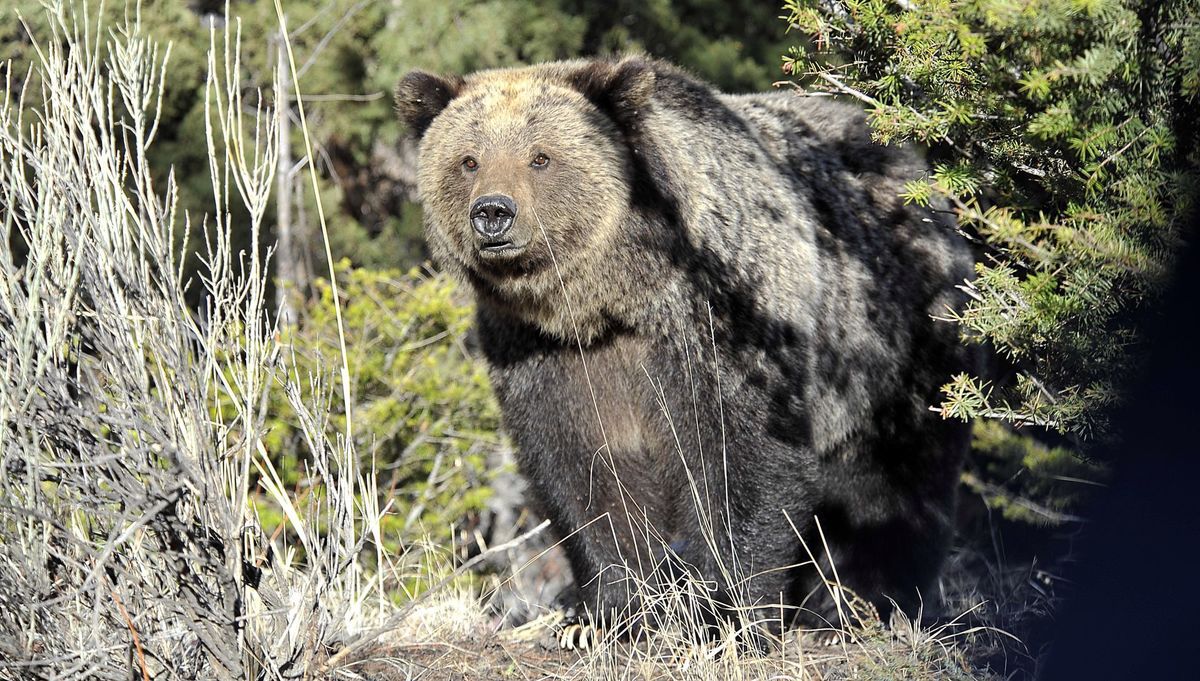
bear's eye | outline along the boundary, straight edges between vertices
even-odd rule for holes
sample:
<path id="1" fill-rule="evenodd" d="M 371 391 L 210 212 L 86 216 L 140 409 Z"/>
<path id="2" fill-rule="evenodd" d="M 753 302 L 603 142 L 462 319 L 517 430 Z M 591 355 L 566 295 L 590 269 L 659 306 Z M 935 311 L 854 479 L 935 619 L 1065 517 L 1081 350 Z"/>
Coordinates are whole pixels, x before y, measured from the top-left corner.
<path id="1" fill-rule="evenodd" d="M 468 157 L 463 160 L 462 164 L 465 169 L 469 171 L 474 171 L 478 169 L 478 162 L 474 158 Z"/>
<path id="2" fill-rule="evenodd" d="M 540 168 L 544 167 L 549 164 L 550 159 L 547 155 L 539 153 L 534 158 L 531 163 L 531 167 Z"/>

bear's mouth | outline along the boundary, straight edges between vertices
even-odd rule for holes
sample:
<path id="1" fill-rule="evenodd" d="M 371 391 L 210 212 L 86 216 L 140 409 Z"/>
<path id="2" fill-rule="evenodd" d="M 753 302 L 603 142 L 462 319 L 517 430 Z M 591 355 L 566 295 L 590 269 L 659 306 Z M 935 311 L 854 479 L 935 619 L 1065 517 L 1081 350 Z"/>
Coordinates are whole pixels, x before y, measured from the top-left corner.
<path id="1" fill-rule="evenodd" d="M 498 239 L 482 242 L 479 246 L 479 254 L 486 259 L 511 259 L 521 254 L 525 249 L 528 244 L 517 244 L 508 239 Z"/>

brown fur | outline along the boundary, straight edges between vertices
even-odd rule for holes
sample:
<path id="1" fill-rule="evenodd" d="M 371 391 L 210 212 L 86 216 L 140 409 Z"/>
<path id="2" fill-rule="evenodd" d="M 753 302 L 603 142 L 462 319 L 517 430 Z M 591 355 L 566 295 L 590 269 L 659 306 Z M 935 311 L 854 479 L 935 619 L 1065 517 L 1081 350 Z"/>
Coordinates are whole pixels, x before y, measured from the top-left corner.
<path id="1" fill-rule="evenodd" d="M 441 115 L 444 122 L 437 135 L 426 136 L 422 144 L 419 178 L 422 200 L 431 223 L 441 225 L 461 224 L 467 206 L 480 196 L 499 191 L 514 198 L 520 208 L 515 232 L 518 240 L 529 243 L 529 254 L 520 267 L 496 273 L 477 270 L 469 235 L 458 229 L 433 229 L 428 235 L 434 258 L 459 275 L 483 284 L 484 293 L 505 301 L 524 318 L 561 340 L 594 340 L 605 328 L 604 314 L 631 317 L 653 293 L 643 282 L 628 286 L 618 279 L 622 261 L 631 256 L 616 250 L 623 215 L 614 208 L 629 204 L 632 173 L 615 125 L 599 117 L 581 92 L 563 83 L 561 69 L 505 69 L 473 75 Z M 464 156 L 476 155 L 481 166 L 472 182 L 457 170 Z M 540 152 L 552 159 L 547 172 L 529 169 L 529 161 Z M 595 290 L 596 281 L 608 282 L 603 292 Z M 490 140 L 486 147 L 474 146 L 478 139 Z"/>
<path id="2" fill-rule="evenodd" d="M 959 462 L 966 445 L 966 427 L 942 421 L 928 410 L 948 376 L 971 366 L 953 327 L 930 319 L 961 301 L 953 286 L 970 272 L 969 250 L 936 214 L 900 201 L 903 183 L 921 173 L 921 162 L 908 152 L 871 143 L 861 111 L 840 103 L 799 99 L 784 93 L 725 96 L 665 63 L 634 58 L 617 61 L 577 61 L 476 73 L 461 80 L 411 73 L 398 87 L 398 109 L 422 140 L 419 179 L 430 246 L 438 263 L 470 284 L 477 297 L 479 330 L 498 397 L 535 499 L 561 533 L 585 599 L 598 613 L 636 608 L 628 592 L 601 582 L 613 569 L 640 570 L 648 561 L 645 537 L 651 534 L 712 587 L 714 602 L 829 606 L 805 600 L 813 576 L 789 567 L 805 559 L 792 523 L 810 546 L 821 546 L 812 518 L 819 515 L 844 581 L 886 614 L 892 598 L 910 612 L 937 571 L 949 534 Z M 525 249 L 503 259 L 484 252 L 467 216 L 476 198 L 500 193 L 516 201 L 512 240 Z M 731 583 L 720 567 L 737 563 L 755 576 Z M 551 158 L 548 167 L 530 166 L 539 153 Z M 478 170 L 463 169 L 466 157 L 478 160 Z"/>

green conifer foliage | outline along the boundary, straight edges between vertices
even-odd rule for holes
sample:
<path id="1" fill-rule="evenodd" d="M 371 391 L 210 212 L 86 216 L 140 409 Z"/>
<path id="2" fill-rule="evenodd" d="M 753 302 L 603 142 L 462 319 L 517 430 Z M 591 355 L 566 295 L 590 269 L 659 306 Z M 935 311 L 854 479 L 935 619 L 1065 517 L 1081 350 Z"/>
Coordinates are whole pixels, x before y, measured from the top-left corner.
<path id="1" fill-rule="evenodd" d="M 800 86 L 854 96 L 869 107 L 875 137 L 887 143 L 914 141 L 930 146 L 931 173 L 907 187 L 906 200 L 953 209 L 963 230 L 980 244 L 976 279 L 963 285 L 971 299 L 963 313 L 951 314 L 970 341 L 990 344 L 1016 367 L 1012 380 L 989 381 L 977 376 L 956 376 L 944 389 L 943 413 L 953 418 L 996 417 L 1021 425 L 1036 424 L 1083 439 L 1103 432 L 1105 407 L 1114 401 L 1114 387 L 1132 367 L 1130 350 L 1136 341 L 1128 316 L 1163 284 L 1194 204 L 1197 94 L 1200 89 L 1200 21 L 1195 0 L 785 0 L 785 17 L 798 39 L 782 64 Z"/>

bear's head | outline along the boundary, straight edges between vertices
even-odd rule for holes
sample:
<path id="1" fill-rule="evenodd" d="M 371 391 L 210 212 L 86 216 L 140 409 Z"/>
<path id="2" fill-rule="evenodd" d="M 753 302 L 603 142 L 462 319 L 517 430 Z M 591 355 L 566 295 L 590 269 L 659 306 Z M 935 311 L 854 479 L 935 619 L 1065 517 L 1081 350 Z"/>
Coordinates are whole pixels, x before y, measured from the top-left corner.
<path id="1" fill-rule="evenodd" d="M 418 186 L 425 212 L 426 236 L 435 259 L 444 267 L 476 285 L 480 291 L 530 309 L 561 303 L 563 280 L 585 275 L 594 283 L 598 273 L 594 265 L 607 258 L 628 214 L 633 176 L 633 139 L 656 82 L 653 62 L 628 57 L 619 61 L 578 61 L 479 72 L 464 79 L 414 71 L 405 76 L 397 88 L 396 101 L 400 118 L 420 140 Z"/>

